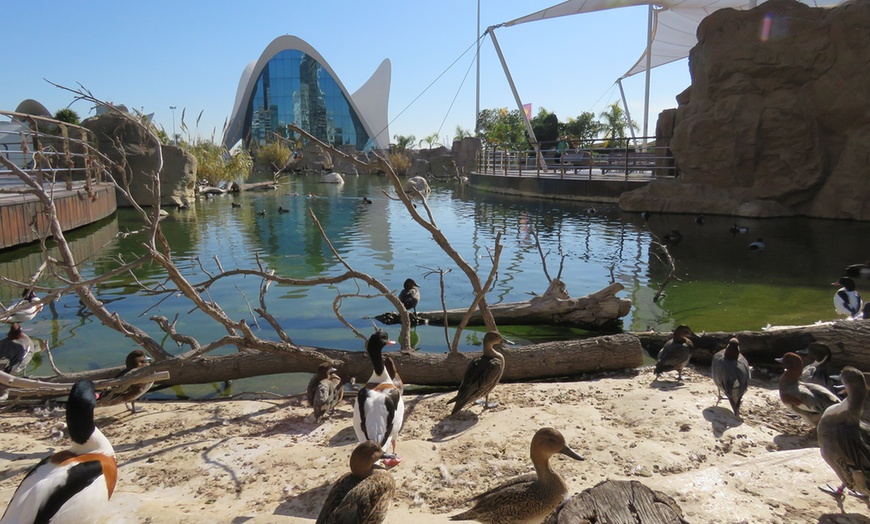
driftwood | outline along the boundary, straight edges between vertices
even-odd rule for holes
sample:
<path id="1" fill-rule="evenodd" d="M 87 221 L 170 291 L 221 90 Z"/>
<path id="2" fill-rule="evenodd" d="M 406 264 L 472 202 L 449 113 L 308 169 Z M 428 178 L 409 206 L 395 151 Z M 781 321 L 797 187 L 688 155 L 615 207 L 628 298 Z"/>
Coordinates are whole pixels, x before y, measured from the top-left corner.
<path id="1" fill-rule="evenodd" d="M 239 183 L 235 182 L 230 185 L 229 191 L 235 193 L 254 190 L 272 190 L 277 189 L 278 183 L 274 181 L 263 181 L 265 182 L 249 183 Z"/>
<path id="2" fill-rule="evenodd" d="M 171 360 L 153 363 L 148 367 L 154 371 L 170 370 L 172 377 L 161 384 L 176 385 L 218 382 L 249 377 L 292 372 L 314 372 L 319 364 L 324 360 L 333 362 L 342 378 L 356 377 L 358 381 L 367 379 L 371 373 L 371 361 L 361 347 L 359 351 L 346 351 L 316 348 L 301 348 L 283 353 L 247 352 L 218 356 L 199 356 L 180 362 Z M 635 368 L 643 364 L 643 352 L 638 338 L 627 333 L 585 339 L 507 347 L 502 351 L 507 362 L 503 380 L 520 381 L 570 376 L 584 373 Z M 469 360 L 481 353 L 448 353 L 388 352 L 396 361 L 398 369 L 405 383 L 421 385 L 457 385 L 461 380 Z M 65 374 L 64 382 L 87 378 L 96 379 L 107 378 L 122 368 Z"/>
<path id="3" fill-rule="evenodd" d="M 645 524 L 687 524 L 681 509 L 673 499 L 661 492 L 652 490 L 638 481 L 623 481 L 607 480 L 567 499 L 545 520 L 543 524 L 590 524 L 603 522 Z"/>
<path id="4" fill-rule="evenodd" d="M 870 321 L 858 320 L 852 321 L 845 320 L 802 326 L 797 326 L 759 331 L 721 332 L 699 333 L 692 339 L 695 347 L 692 359 L 696 363 L 709 364 L 715 352 L 725 347 L 728 339 L 736 336 L 740 342 L 741 353 L 754 365 L 780 367 L 774 360 L 787 352 L 794 352 L 805 348 L 812 342 L 819 342 L 828 345 L 832 352 L 831 367 L 838 369 L 848 364 L 864 371 L 870 371 L 870 353 L 867 348 L 870 337 Z M 669 337 L 671 333 L 637 333 L 643 346 L 651 356 L 655 356 Z"/>
<path id="5" fill-rule="evenodd" d="M 623 290 L 624 286 L 618 283 L 611 284 L 599 291 L 579 298 L 571 298 L 561 280 L 553 279 L 545 293 L 528 301 L 490 305 L 490 310 L 498 325 L 557 325 L 593 329 L 618 330 L 620 319 L 629 313 L 632 300 L 616 297 L 616 293 Z M 442 324 L 445 318 L 450 325 L 458 325 L 468 309 L 452 309 L 445 311 L 418 312 L 417 317 L 433 324 Z M 468 325 L 483 325 L 483 320 L 479 312 L 475 312 L 469 320 Z M 386 313 L 375 318 L 388 325 L 396 313 Z"/>

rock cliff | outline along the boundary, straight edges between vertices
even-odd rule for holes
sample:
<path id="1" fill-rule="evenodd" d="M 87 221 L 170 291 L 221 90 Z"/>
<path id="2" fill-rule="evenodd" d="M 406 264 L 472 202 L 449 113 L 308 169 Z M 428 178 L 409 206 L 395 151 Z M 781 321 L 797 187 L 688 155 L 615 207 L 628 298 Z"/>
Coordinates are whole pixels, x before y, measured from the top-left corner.
<path id="1" fill-rule="evenodd" d="M 747 12 L 724 8 L 708 16 L 698 27 L 698 42 L 689 56 L 692 85 L 679 95 L 670 144 L 681 176 L 676 180 L 658 181 L 644 188 L 622 195 L 620 206 L 631 211 L 701 212 L 756 217 L 793 215 L 870 221 L 870 89 L 870 0 L 855 0 L 830 9 L 809 7 L 794 0 L 770 0 Z"/>

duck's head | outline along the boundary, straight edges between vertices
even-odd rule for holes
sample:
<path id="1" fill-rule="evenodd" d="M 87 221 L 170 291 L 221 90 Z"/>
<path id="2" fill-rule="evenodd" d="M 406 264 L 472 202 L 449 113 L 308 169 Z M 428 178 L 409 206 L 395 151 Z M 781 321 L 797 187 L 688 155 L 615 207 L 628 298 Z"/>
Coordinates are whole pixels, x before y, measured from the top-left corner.
<path id="1" fill-rule="evenodd" d="M 780 358 L 774 359 L 778 362 L 782 363 L 785 369 L 786 374 L 795 374 L 799 375 L 803 367 L 803 361 L 799 355 L 790 351 Z"/>
<path id="2" fill-rule="evenodd" d="M 96 395 L 94 385 L 91 380 L 84 379 L 76 382 L 70 392 L 66 408 L 66 421 L 71 439 L 78 444 L 84 444 L 89 440 L 95 429 L 94 422 L 94 412 L 96 401 Z"/>
<path id="3" fill-rule="evenodd" d="M 686 325 L 680 325 L 674 330 L 672 338 L 676 342 L 683 342 L 687 340 L 694 334 L 690 327 Z"/>
<path id="4" fill-rule="evenodd" d="M 583 456 L 577 453 L 567 446 L 564 436 L 557 430 L 553 428 L 546 427 L 538 430 L 533 437 L 531 442 L 530 451 L 533 462 L 536 457 L 549 459 L 553 454 L 562 454 L 567 456 L 576 460 L 586 460 Z"/>
<path id="5" fill-rule="evenodd" d="M 513 345 L 515 343 L 506 339 L 499 333 L 494 331 L 490 331 L 485 334 L 483 341 L 483 345 L 485 349 L 491 349 L 495 347 L 500 346 L 504 344 L 509 344 Z"/>
<path id="6" fill-rule="evenodd" d="M 739 341 L 736 337 L 732 337 L 729 341 L 725 349 L 725 358 L 730 359 L 737 359 L 740 353 L 739 348 Z"/>
<path id="7" fill-rule="evenodd" d="M 370 336 L 366 343 L 366 350 L 369 355 L 380 354 L 385 346 L 397 344 L 396 342 L 389 339 L 389 337 L 385 331 L 379 329 Z"/>
<path id="8" fill-rule="evenodd" d="M 832 355 L 830 347 L 825 344 L 817 342 L 812 342 L 805 348 L 796 352 L 798 355 L 807 355 L 815 362 L 824 362 L 830 359 Z"/>
<path id="9" fill-rule="evenodd" d="M 862 405 L 867 393 L 867 386 L 864 374 L 859 370 L 851 366 L 846 366 L 841 371 L 839 375 L 839 379 L 844 386 L 849 399 L 858 399 Z"/>
<path id="10" fill-rule="evenodd" d="M 127 356 L 125 360 L 125 365 L 128 370 L 130 370 L 145 366 L 151 363 L 152 359 L 141 349 L 137 349 L 130 352 Z"/>
<path id="11" fill-rule="evenodd" d="M 352 453 L 350 459 L 350 468 L 353 475 L 358 478 L 365 478 L 371 475 L 374 469 L 375 463 L 384 456 L 384 452 L 378 444 L 371 440 L 367 440 L 356 447 Z"/>
<path id="12" fill-rule="evenodd" d="M 409 278 L 404 281 L 403 287 L 405 290 L 409 290 L 413 288 L 419 288 L 419 286 L 414 280 Z"/>
<path id="13" fill-rule="evenodd" d="M 848 291 L 854 291 L 856 287 L 853 279 L 847 276 L 843 276 L 836 282 L 832 283 L 832 286 L 841 286 Z"/>
<path id="14" fill-rule="evenodd" d="M 322 362 L 318 367 L 316 374 L 317 379 L 322 380 L 328 378 L 331 372 L 332 372 L 336 369 L 328 362 Z"/>

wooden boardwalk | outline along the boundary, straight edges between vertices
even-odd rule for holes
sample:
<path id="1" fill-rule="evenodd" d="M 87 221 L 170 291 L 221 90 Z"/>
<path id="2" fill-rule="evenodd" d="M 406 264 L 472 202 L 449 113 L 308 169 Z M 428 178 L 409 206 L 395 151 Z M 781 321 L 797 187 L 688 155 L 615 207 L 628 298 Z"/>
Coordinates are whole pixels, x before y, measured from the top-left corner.
<path id="1" fill-rule="evenodd" d="M 25 188 L 17 177 L 3 174 L 0 178 L 0 249 L 6 249 L 37 241 L 49 232 L 49 222 L 43 211 L 43 206 L 36 196 L 31 194 L 22 194 L 18 191 Z M 67 231 L 90 224 L 109 216 L 116 211 L 116 197 L 114 185 L 107 183 L 92 183 L 86 187 L 84 182 L 73 182 L 71 190 L 63 183 L 57 183 L 52 186 L 46 185 L 47 190 L 51 188 L 59 220 L 63 230 Z"/>

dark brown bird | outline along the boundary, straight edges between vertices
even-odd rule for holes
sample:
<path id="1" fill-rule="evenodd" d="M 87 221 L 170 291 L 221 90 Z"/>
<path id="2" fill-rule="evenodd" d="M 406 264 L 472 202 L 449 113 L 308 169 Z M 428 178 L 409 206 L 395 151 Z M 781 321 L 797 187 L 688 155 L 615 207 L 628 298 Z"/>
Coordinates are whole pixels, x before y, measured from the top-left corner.
<path id="1" fill-rule="evenodd" d="M 131 405 L 127 408 L 133 413 L 137 413 L 141 411 L 136 409 L 135 402 L 151 388 L 153 382 L 133 384 L 123 389 L 113 388 L 108 389 L 102 392 L 96 404 L 99 407 L 104 407 L 116 405 L 123 403 Z M 125 360 L 125 369 L 116 376 L 116 378 L 122 377 L 139 368 L 149 365 L 152 359 L 141 349 L 130 351 Z"/>
<path id="2" fill-rule="evenodd" d="M 501 379 L 505 365 L 504 355 L 495 350 L 495 346 L 512 342 L 505 340 L 499 332 L 490 331 L 483 338 L 483 354 L 471 360 L 467 366 L 465 373 L 456 395 L 446 403 L 455 403 L 451 415 L 458 413 L 467 405 L 482 397 L 485 398 L 484 409 L 496 406 L 488 404 L 488 396 Z"/>
<path id="3" fill-rule="evenodd" d="M 578 461 L 585 458 L 568 447 L 562 434 L 554 428 L 542 428 L 536 432 L 531 442 L 530 453 L 536 474 L 527 474 L 512 479 L 469 500 L 475 502 L 474 508 L 450 517 L 453 521 L 472 520 L 488 524 L 515 524 L 541 522 L 561 503 L 568 491 L 567 486 L 561 476 L 552 469 L 549 463 L 550 457 L 555 454 L 563 454 Z"/>
<path id="4" fill-rule="evenodd" d="M 378 524 L 384 521 L 395 492 L 395 483 L 393 478 L 388 472 L 381 470 L 375 471 L 375 463 L 382 458 L 384 453 L 380 446 L 373 441 L 369 440 L 359 444 L 354 450 L 350 459 L 350 472 L 342 476 L 332 487 L 319 513 L 315 524 L 340 524 L 345 523 Z"/>
<path id="5" fill-rule="evenodd" d="M 413 309 L 415 316 L 416 314 L 416 307 L 418 304 L 421 296 L 418 284 L 412 279 L 406 279 L 403 285 L 403 290 L 400 292 L 398 297 L 400 301 L 407 310 Z"/>
<path id="6" fill-rule="evenodd" d="M 730 403 L 733 413 L 738 416 L 743 397 L 748 388 L 748 384 L 750 377 L 750 370 L 748 362 L 739 350 L 739 342 L 737 338 L 731 338 L 726 348 L 719 351 L 714 355 L 711 367 L 711 376 L 717 387 L 720 400 L 723 393 Z"/>
<path id="7" fill-rule="evenodd" d="M 328 362 L 322 362 L 318 368 L 317 372 L 312 376 L 307 388 L 307 397 L 309 404 L 313 409 L 315 422 L 319 423 L 325 415 L 333 410 L 336 405 L 343 399 L 343 390 L 340 377 L 336 373 L 337 370 Z"/>
<path id="8" fill-rule="evenodd" d="M 679 325 L 674 331 L 671 339 L 667 341 L 658 354 L 655 369 L 656 379 L 658 379 L 660 374 L 667 371 L 678 371 L 678 380 L 682 381 L 682 370 L 688 363 L 691 357 L 693 350 L 693 344 L 689 338 L 693 333 L 691 329 L 685 325 Z"/>

